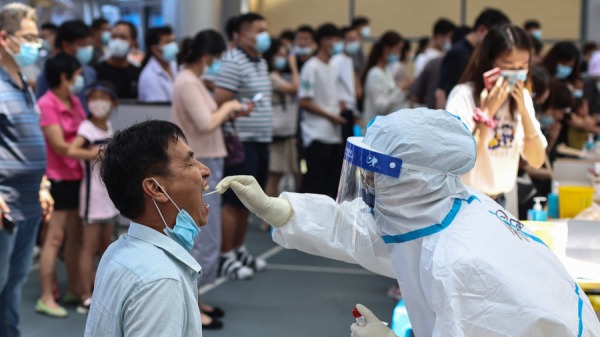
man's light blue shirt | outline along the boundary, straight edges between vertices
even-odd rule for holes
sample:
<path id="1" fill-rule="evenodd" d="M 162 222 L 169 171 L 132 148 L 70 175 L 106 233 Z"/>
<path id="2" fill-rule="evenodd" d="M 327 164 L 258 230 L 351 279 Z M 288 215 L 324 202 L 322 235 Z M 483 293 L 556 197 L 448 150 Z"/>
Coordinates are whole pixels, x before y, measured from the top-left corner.
<path id="1" fill-rule="evenodd" d="M 169 65 L 171 76 L 166 72 L 155 58 L 151 57 L 141 73 L 138 82 L 138 100 L 142 102 L 171 102 L 174 82 L 174 78 L 177 73 L 177 67 L 176 62 L 170 62 Z"/>
<path id="2" fill-rule="evenodd" d="M 97 272 L 91 306 L 86 325 L 85 337 L 98 336 L 106 337 L 115 336 L 202 336 L 198 297 L 197 278 L 201 270 L 200 264 L 180 245 L 165 235 L 149 227 L 131 222 L 128 233 L 122 236 L 107 249 L 100 262 Z"/>

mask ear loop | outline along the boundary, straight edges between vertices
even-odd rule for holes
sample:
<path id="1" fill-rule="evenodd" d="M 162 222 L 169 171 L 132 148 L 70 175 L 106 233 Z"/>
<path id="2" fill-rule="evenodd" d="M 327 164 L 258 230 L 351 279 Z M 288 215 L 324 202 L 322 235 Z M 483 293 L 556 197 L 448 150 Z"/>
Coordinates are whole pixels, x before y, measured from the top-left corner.
<path id="1" fill-rule="evenodd" d="M 165 219 L 157 205 L 155 199 L 152 199 L 155 206 L 165 226 L 165 229 L 168 229 L 166 230 L 170 231 L 172 230 L 167 224 Z M 176 205 L 168 194 L 160 184 L 153 178 L 151 178 L 169 199 L 177 209 L 179 211 L 181 211 L 177 205 Z"/>
<path id="2" fill-rule="evenodd" d="M 181 210 L 174 202 L 164 188 L 153 178 L 151 178 L 157 185 L 168 198 L 176 208 L 178 211 L 182 211 Z"/>

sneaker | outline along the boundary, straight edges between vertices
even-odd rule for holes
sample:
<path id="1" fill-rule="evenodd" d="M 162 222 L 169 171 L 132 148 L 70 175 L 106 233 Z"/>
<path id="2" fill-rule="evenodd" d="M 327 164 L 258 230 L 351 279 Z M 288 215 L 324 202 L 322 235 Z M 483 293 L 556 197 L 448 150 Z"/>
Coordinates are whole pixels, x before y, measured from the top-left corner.
<path id="1" fill-rule="evenodd" d="M 86 314 L 89 312 L 91 304 L 91 297 L 83 301 L 77 306 L 76 311 L 80 314 Z"/>
<path id="2" fill-rule="evenodd" d="M 247 250 L 245 246 L 241 246 L 240 248 L 236 249 L 236 254 L 237 260 L 241 262 L 245 266 L 250 268 L 255 271 L 261 271 L 265 269 L 267 264 L 265 260 L 258 258 L 256 258 L 250 254 Z"/>
<path id="3" fill-rule="evenodd" d="M 232 251 L 231 253 L 222 254 L 220 258 L 219 271 L 218 271 L 220 276 L 229 278 L 230 279 L 234 279 L 243 280 L 251 278 L 254 274 L 252 269 L 243 265 L 240 261 L 236 260 L 235 256 Z"/>
<path id="4" fill-rule="evenodd" d="M 68 316 L 68 312 L 64 307 L 60 306 L 56 308 L 51 308 L 45 305 L 41 299 L 38 299 L 38 300 L 35 306 L 35 311 L 38 313 L 57 318 L 65 318 Z"/>

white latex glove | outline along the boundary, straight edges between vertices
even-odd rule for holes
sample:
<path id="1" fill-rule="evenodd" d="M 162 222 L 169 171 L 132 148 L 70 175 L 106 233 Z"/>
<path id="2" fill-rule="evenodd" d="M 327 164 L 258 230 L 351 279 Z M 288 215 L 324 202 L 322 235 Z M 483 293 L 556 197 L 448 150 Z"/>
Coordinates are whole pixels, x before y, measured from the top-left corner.
<path id="1" fill-rule="evenodd" d="M 366 325 L 361 327 L 356 324 L 358 323 L 353 323 L 350 328 L 351 332 L 351 337 L 397 337 L 388 327 L 388 326 L 383 323 L 367 308 L 361 304 L 357 304 L 356 307 L 361 314 L 366 320 Z"/>
<path id="2" fill-rule="evenodd" d="M 250 176 L 230 176 L 221 180 L 215 189 L 222 194 L 229 188 L 233 190 L 245 207 L 251 212 L 255 214 L 267 223 L 278 228 L 283 225 L 289 220 L 292 215 L 292 209 L 290 203 L 286 200 L 267 196 L 262 189 L 254 177 Z"/>

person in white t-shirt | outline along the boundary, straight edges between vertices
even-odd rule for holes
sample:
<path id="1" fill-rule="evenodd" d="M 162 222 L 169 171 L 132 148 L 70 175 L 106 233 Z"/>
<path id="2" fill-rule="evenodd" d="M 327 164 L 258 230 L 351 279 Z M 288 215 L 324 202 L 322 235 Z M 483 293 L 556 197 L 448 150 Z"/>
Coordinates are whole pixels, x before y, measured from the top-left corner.
<path id="1" fill-rule="evenodd" d="M 337 193 L 337 183 L 341 170 L 341 162 L 343 154 L 341 126 L 347 122 L 340 114 L 340 108 L 338 98 L 335 68 L 329 63 L 332 55 L 342 52 L 344 47 L 343 43 L 340 39 L 340 30 L 332 24 L 324 24 L 317 29 L 316 38 L 319 48 L 318 52 L 305 63 L 300 76 L 301 83 L 298 95 L 301 112 L 301 129 L 307 167 L 307 172 L 303 179 L 300 191 L 304 193 L 324 194 L 334 198 Z"/>
<path id="2" fill-rule="evenodd" d="M 345 27 L 341 29 L 344 42 L 344 52 L 334 55 L 331 59 L 330 63 L 336 70 L 337 88 L 338 98 L 342 116 L 346 119 L 347 123 L 342 128 L 342 136 L 344 140 L 353 135 L 354 120 L 359 117 L 357 109 L 357 98 L 362 97 L 362 89 L 356 73 L 354 69 L 353 56 L 360 51 L 360 36 L 357 30 L 350 27 Z"/>
<path id="3" fill-rule="evenodd" d="M 93 279 L 95 274 L 94 267 L 94 259 L 96 255 L 100 255 L 108 248 L 113 238 L 113 230 L 116 218 L 119 213 L 109 197 L 107 190 L 99 175 L 98 153 L 102 145 L 107 143 L 113 134 L 112 126 L 109 120 L 111 111 L 116 107 L 116 94 L 109 83 L 100 83 L 92 86 L 86 94 L 87 105 L 91 115 L 80 124 L 75 138 L 68 149 L 68 156 L 81 160 L 81 165 L 84 173 L 80 189 L 80 207 L 79 214 L 83 220 L 83 243 L 79 259 L 80 269 L 81 302 L 76 311 L 85 315 L 89 310 L 91 304 Z"/>
<path id="4" fill-rule="evenodd" d="M 423 70 L 430 61 L 444 55 L 452 46 L 452 36 L 457 27 L 450 21 L 441 17 L 435 24 L 433 30 L 433 36 L 430 40 L 428 48 L 422 53 L 421 53 L 416 57 L 414 67 L 414 78 L 418 77 Z"/>
<path id="5" fill-rule="evenodd" d="M 477 159 L 474 169 L 462 177 L 464 183 L 478 189 L 501 204 L 505 203 L 504 193 L 513 189 L 516 181 L 520 155 L 532 166 L 539 169 L 544 162 L 547 143 L 540 129 L 539 123 L 535 117 L 535 112 L 529 88 L 531 87 L 528 71 L 531 65 L 531 42 L 526 32 L 513 24 L 489 31 L 482 43 L 478 59 L 473 59 L 463 76 L 464 81 L 452 90 L 448 99 L 446 110 L 461 117 L 474 135 L 477 146 Z M 484 80 L 483 74 L 494 68 L 500 68 L 501 72 L 497 79 Z M 484 82 L 488 82 L 489 91 Z"/>

